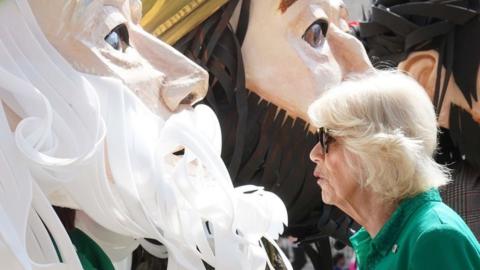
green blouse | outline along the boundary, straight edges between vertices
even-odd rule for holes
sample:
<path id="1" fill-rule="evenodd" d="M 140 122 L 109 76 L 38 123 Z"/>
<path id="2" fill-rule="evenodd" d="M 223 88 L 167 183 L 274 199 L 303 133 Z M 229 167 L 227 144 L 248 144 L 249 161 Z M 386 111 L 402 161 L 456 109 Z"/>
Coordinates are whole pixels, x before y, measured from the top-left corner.
<path id="1" fill-rule="evenodd" d="M 362 228 L 350 238 L 353 248 L 356 253 L 359 270 L 386 269 L 390 270 L 401 269 L 433 269 L 437 270 L 468 269 L 480 269 L 480 244 L 462 219 L 451 209 L 441 201 L 441 197 L 435 188 L 414 197 L 403 200 L 395 211 L 376 236 L 372 239 L 366 230 Z"/>
<path id="2" fill-rule="evenodd" d="M 71 240 L 75 247 L 81 263 L 84 269 L 85 270 L 114 270 L 112 263 L 108 257 L 105 253 L 92 239 L 79 229 L 75 228 L 69 234 Z"/>

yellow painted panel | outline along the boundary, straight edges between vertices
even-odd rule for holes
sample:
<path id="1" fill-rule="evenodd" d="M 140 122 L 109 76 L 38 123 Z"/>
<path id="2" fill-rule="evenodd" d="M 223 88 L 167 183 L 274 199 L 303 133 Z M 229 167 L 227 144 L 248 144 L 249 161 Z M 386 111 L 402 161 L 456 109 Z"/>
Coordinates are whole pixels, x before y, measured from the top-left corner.
<path id="1" fill-rule="evenodd" d="M 200 24 L 225 4 L 229 0 L 143 0 L 143 17 L 141 21 L 141 24 L 144 29 L 168 43 L 173 44 Z"/>

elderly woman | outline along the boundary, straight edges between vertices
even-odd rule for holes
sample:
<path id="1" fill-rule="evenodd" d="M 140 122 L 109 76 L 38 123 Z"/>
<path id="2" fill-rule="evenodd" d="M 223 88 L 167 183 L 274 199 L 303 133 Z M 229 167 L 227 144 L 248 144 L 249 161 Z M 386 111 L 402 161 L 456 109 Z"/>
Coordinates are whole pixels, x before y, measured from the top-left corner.
<path id="1" fill-rule="evenodd" d="M 309 114 L 313 124 L 319 127 L 319 142 L 312 150 L 310 155 L 316 166 L 314 173 L 325 203 L 336 205 L 363 226 L 350 240 L 356 253 L 360 269 L 480 269 L 480 245 L 470 230 L 459 216 L 442 202 L 437 189 L 449 181 L 448 172 L 432 159 L 437 143 L 437 132 L 436 117 L 431 101 L 421 86 L 411 78 L 397 72 L 377 72 L 359 79 L 345 82 L 327 92 L 309 108 Z"/>

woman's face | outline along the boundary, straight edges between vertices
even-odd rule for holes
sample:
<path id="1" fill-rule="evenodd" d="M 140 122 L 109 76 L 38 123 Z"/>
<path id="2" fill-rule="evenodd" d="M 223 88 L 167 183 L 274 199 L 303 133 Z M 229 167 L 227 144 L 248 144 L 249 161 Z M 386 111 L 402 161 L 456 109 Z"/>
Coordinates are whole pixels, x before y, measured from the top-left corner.
<path id="1" fill-rule="evenodd" d="M 355 176 L 356 175 L 349 166 L 347 166 L 346 160 L 348 152 L 344 150 L 341 139 L 337 138 L 333 142 L 328 145 L 328 153 L 324 155 L 320 143 L 317 143 L 310 153 L 310 158 L 316 165 L 314 172 L 314 175 L 321 189 L 322 199 L 325 203 L 334 205 L 342 209 L 343 207 L 353 196 L 360 188 Z"/>

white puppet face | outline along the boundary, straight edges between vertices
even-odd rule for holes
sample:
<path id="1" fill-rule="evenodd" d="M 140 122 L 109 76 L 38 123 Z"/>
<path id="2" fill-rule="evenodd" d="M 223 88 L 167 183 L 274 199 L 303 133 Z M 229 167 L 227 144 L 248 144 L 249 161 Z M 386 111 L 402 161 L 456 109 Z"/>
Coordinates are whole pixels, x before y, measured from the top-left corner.
<path id="1" fill-rule="evenodd" d="M 169 46 L 146 33 L 137 25 L 141 15 L 141 1 L 132 0 L 29 0 L 32 10 L 43 31 L 49 40 L 74 68 L 81 72 L 102 76 L 115 77 L 123 81 L 152 111 L 165 118 L 173 112 L 179 109 L 184 105 L 190 105 L 205 96 L 207 89 L 207 73 L 195 64 Z"/>
<path id="2" fill-rule="evenodd" d="M 307 108 L 319 95 L 329 87 L 339 82 L 342 77 L 341 68 L 331 53 L 326 35 L 330 24 L 334 24 L 341 29 L 347 30 L 347 12 L 340 0 L 264 0 L 260 1 L 252 1 L 248 31 L 242 48 L 245 64 L 247 87 L 265 99 L 284 109 L 292 116 L 307 119 Z M 352 51 L 347 53 L 358 53 Z"/>

